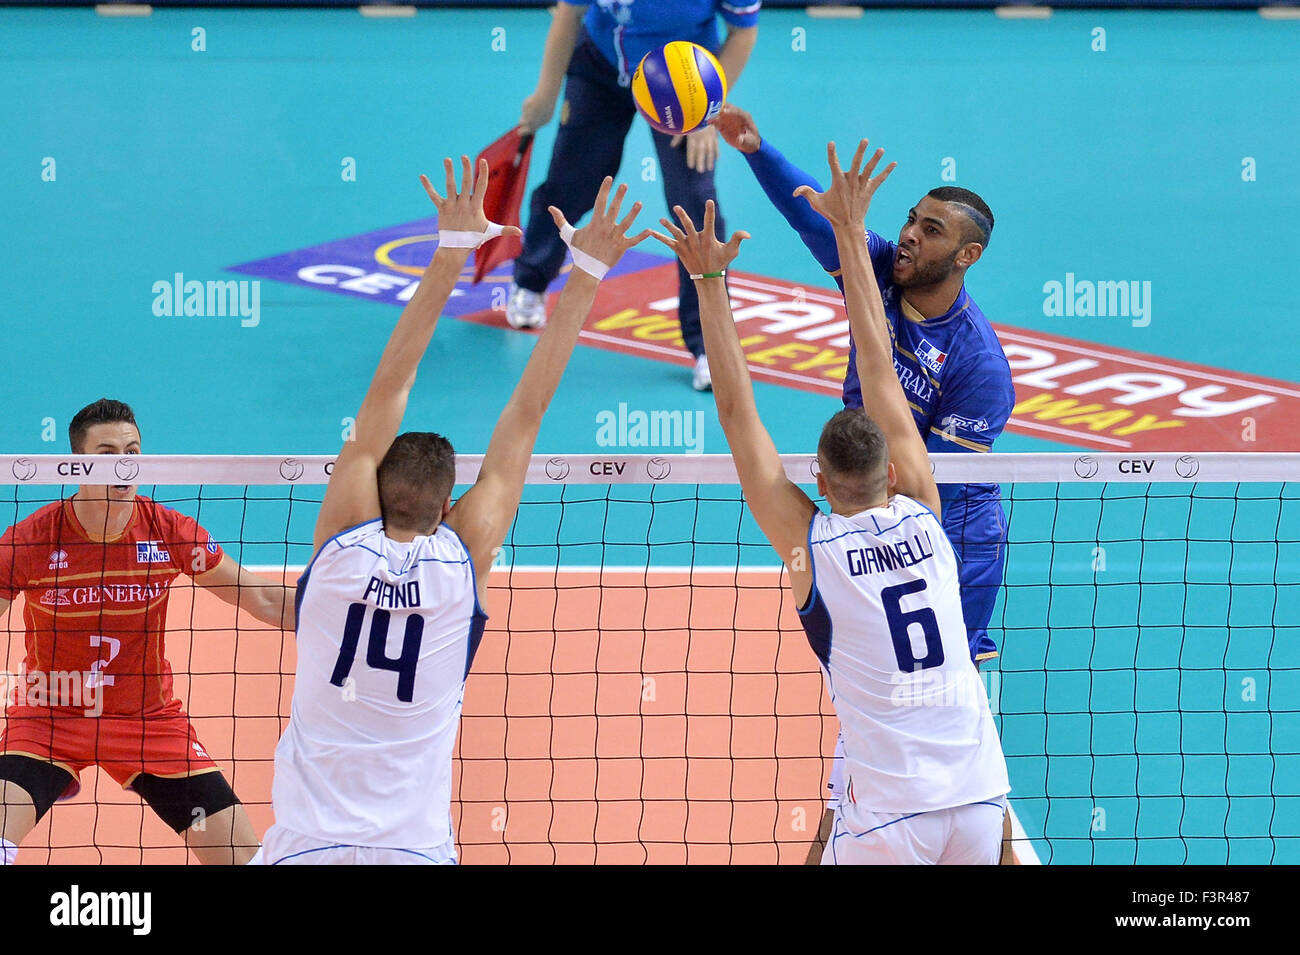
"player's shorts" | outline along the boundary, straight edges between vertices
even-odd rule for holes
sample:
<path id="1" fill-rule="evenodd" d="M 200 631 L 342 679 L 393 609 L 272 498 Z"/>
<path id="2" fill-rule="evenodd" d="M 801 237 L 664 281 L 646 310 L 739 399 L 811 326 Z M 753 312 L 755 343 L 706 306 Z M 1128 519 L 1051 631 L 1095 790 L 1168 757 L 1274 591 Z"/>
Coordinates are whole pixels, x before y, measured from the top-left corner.
<path id="1" fill-rule="evenodd" d="M 827 810 L 834 811 L 838 806 L 844 786 L 843 779 L 844 753 L 842 732 L 837 735 L 837 740 L 830 774 L 827 786 L 828 791 Z"/>
<path id="2" fill-rule="evenodd" d="M 92 765 L 98 765 L 126 789 L 141 772 L 165 778 L 177 778 L 220 770 L 198 740 L 189 718 L 182 712 L 146 717 L 51 715 L 50 710 L 36 711 L 35 715 L 10 710 L 0 742 L 0 754 L 19 755 L 52 763 L 70 773 L 74 778 L 60 798 L 65 800 L 75 797 L 80 790 L 79 773 Z"/>
<path id="3" fill-rule="evenodd" d="M 1007 807 L 1005 796 L 948 809 L 912 814 L 875 813 L 863 811 L 850 802 L 836 810 L 833 827 L 822 856 L 822 865 L 997 865 L 1001 857 L 1003 820 Z"/>
<path id="4" fill-rule="evenodd" d="M 453 865 L 457 862 L 454 841 L 437 848 L 402 848 L 347 845 L 308 837 L 276 824 L 268 829 L 261 849 L 251 864 L 278 865 Z"/>
<path id="5" fill-rule="evenodd" d="M 988 634 L 987 628 L 992 616 L 999 590 L 1002 585 L 1006 551 L 1005 545 L 966 547 L 959 567 L 960 595 L 972 661 L 977 664 L 998 657 L 998 647 Z"/>

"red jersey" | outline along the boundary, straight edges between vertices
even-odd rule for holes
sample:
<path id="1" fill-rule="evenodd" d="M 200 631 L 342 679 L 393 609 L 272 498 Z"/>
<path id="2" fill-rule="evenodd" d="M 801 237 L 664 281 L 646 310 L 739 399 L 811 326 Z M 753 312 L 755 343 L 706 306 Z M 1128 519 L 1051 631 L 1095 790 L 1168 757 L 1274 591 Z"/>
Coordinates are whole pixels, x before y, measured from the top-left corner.
<path id="1" fill-rule="evenodd" d="M 30 706 L 32 687 L 47 686 L 55 712 L 87 710 L 86 699 L 102 701 L 95 708 L 107 715 L 148 715 L 181 710 L 173 692 L 172 672 L 165 655 L 165 621 L 170 585 L 179 574 L 195 575 L 214 569 L 225 558 L 221 547 L 192 518 L 137 495 L 131 517 L 122 533 L 110 541 L 93 541 L 77 518 L 70 498 L 46 506 L 0 535 L 0 598 L 12 600 L 22 591 L 25 595 L 26 659 L 17 702 L 8 711 L 13 716 L 49 713 L 47 706 Z"/>

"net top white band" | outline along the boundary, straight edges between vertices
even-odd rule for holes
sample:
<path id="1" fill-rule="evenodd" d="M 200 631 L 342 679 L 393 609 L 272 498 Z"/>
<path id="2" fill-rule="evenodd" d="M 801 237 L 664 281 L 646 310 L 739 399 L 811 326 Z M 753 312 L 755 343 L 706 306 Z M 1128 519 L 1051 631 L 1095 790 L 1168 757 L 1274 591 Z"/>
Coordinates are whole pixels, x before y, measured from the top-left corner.
<path id="1" fill-rule="evenodd" d="M 1126 483 L 1283 482 L 1300 480 L 1300 453 L 1169 453 L 1139 454 L 1012 453 L 1008 454 L 931 454 L 935 477 L 941 483 Z M 0 485 L 102 485 L 131 484 L 148 486 L 239 485 L 257 486 L 288 485 L 320 486 L 327 483 L 336 458 L 332 455 L 33 455 L 0 455 Z M 674 485 L 735 484 L 738 480 L 731 455 L 633 454 L 534 454 L 527 473 L 528 484 L 670 484 Z M 781 455 L 787 475 L 797 484 L 815 484 L 816 462 L 812 454 Z M 477 478 L 483 455 L 457 454 L 457 484 L 470 484 Z"/>

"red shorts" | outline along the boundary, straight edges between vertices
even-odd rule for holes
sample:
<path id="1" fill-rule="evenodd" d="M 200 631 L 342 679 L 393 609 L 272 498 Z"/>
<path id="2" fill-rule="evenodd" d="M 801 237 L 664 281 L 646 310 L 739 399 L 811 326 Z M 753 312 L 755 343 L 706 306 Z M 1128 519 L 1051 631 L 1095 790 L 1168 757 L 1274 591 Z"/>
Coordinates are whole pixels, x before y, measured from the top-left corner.
<path id="1" fill-rule="evenodd" d="M 140 717 L 109 716 L 53 715 L 49 709 L 31 715 L 16 707 L 9 711 L 4 732 L 0 739 L 0 755 L 21 755 L 52 763 L 71 773 L 74 779 L 60 799 L 70 799 L 80 791 L 79 773 L 90 765 L 98 765 L 126 789 L 140 773 L 173 778 L 195 775 L 220 769 L 199 741 L 187 716 L 182 712 Z"/>

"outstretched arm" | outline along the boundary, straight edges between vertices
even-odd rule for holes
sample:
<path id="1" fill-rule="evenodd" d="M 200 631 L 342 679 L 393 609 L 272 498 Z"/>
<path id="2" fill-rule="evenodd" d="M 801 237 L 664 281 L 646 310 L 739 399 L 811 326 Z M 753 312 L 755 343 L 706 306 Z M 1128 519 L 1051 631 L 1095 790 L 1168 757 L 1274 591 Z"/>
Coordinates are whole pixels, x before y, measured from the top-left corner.
<path id="1" fill-rule="evenodd" d="M 779 454 L 758 413 L 745 357 L 737 334 L 722 273 L 735 256 L 746 233 L 737 231 L 725 245 L 714 237 L 715 207 L 711 199 L 706 205 L 703 227 L 699 231 L 681 206 L 673 208 L 681 223 L 680 228 L 667 219 L 660 220 L 672 235 L 653 234 L 676 253 L 698 287 L 702 330 L 710 367 L 719 419 L 729 444 L 747 504 L 763 532 L 789 570 L 793 592 L 799 605 L 803 605 L 812 587 L 812 574 L 806 552 L 808 526 L 817 506 L 786 476 Z"/>
<path id="2" fill-rule="evenodd" d="M 824 194 L 805 186 L 796 191 L 832 226 L 844 267 L 842 279 L 852 335 L 856 344 L 856 362 L 861 385 L 864 411 L 875 421 L 885 435 L 896 474 L 896 490 L 923 503 L 938 514 L 940 502 L 927 455 L 893 365 L 893 354 L 884 307 L 865 243 L 861 242 L 865 216 L 875 192 L 897 165 L 892 163 L 877 176 L 872 176 L 884 150 L 878 150 L 860 173 L 859 169 L 869 141 L 860 142 L 851 170 L 846 173 L 840 169 L 834 143 L 828 144 L 828 159 L 831 173 L 830 185 Z"/>
<path id="3" fill-rule="evenodd" d="M 483 199 L 488 185 L 488 163 L 481 159 L 475 178 L 468 157 L 462 156 L 462 190 L 457 193 L 452 160 L 444 159 L 447 199 L 438 194 L 424 175 L 420 180 L 439 213 L 440 242 L 431 262 L 390 337 L 356 419 L 353 439 L 345 444 L 335 464 L 318 517 L 313 544 L 317 551 L 328 539 L 343 530 L 380 516 L 377 468 L 398 433 L 419 364 L 435 330 L 440 315 L 473 248 L 453 248 L 450 233 L 480 234 L 487 238 L 490 224 L 483 212 Z M 490 235 L 521 235 L 517 227 L 493 228 Z M 454 241 L 472 246 L 472 240 L 461 234 Z"/>
<path id="4" fill-rule="evenodd" d="M 518 508 L 529 461 L 543 417 L 555 392 L 595 298 L 600 278 L 625 252 L 651 234 L 646 230 L 631 239 L 625 234 L 642 207 L 638 201 L 621 222 L 617 217 L 628 187 L 620 186 L 606 209 L 613 180 L 607 176 L 598 193 L 591 223 L 575 233 L 557 208 L 549 207 L 553 218 L 574 253 L 575 267 L 570 273 L 554 311 L 493 431 L 476 483 L 456 503 L 446 521 L 462 538 L 474 563 L 482 602 L 493 556 L 502 543 Z"/>
<path id="5" fill-rule="evenodd" d="M 272 581 L 245 569 L 227 555 L 215 568 L 195 576 L 195 583 L 213 592 L 215 596 L 273 627 L 287 631 L 295 631 L 295 587 Z"/>
<path id="6" fill-rule="evenodd" d="M 827 272 L 837 273 L 841 266 L 836 242 L 831 225 L 794 196 L 795 189 L 804 186 L 819 188 L 816 180 L 789 162 L 775 147 L 761 139 L 752 115 L 729 102 L 711 123 L 724 140 L 744 154 L 758 182 L 771 202 L 795 230 L 818 262 Z"/>

